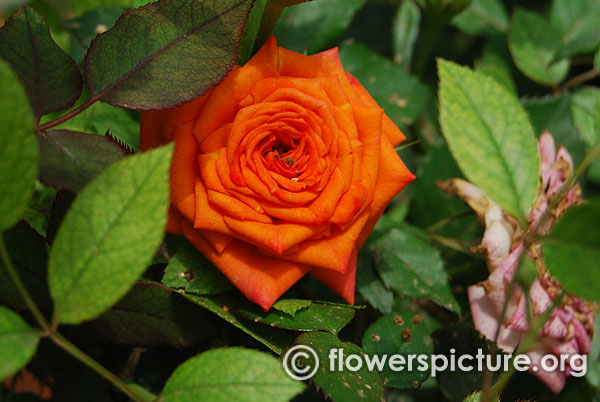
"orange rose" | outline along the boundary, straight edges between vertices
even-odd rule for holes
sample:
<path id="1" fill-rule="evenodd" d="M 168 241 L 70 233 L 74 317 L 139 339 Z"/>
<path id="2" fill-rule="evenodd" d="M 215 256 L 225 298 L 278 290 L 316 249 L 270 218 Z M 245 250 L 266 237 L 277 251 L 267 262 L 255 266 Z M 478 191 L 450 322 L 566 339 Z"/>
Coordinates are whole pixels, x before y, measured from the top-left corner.
<path id="1" fill-rule="evenodd" d="M 393 148 L 406 138 L 355 78 L 343 70 L 336 48 L 310 57 L 277 47 L 276 40 L 272 37 L 245 66 L 235 68 L 222 83 L 205 95 L 180 107 L 169 110 L 142 112 L 140 149 L 145 150 L 174 140 L 175 148 L 170 176 L 172 205 L 167 231 L 181 233 L 216 265 L 246 297 L 267 310 L 290 287 L 309 272 L 333 289 L 352 305 L 354 299 L 356 255 L 390 200 L 415 177 L 403 164 Z"/>

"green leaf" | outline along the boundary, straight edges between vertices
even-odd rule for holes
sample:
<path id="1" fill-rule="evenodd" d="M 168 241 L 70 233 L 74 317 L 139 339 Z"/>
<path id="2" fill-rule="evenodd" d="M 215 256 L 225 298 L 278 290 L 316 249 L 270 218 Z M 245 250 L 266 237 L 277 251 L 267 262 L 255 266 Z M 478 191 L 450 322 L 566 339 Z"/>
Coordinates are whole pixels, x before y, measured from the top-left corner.
<path id="1" fill-rule="evenodd" d="M 40 307 L 52 306 L 46 283 L 47 253 L 45 240 L 23 221 L 6 231 L 4 238 L 11 260 L 25 286 Z M 20 293 L 0 260 L 0 303 L 4 304 L 16 309 L 23 309 L 27 307 Z"/>
<path id="2" fill-rule="evenodd" d="M 600 47 L 596 52 L 594 56 L 594 63 L 593 61 L 594 69 L 596 70 L 600 70 Z"/>
<path id="3" fill-rule="evenodd" d="M 82 84 L 81 76 L 74 62 L 53 40 L 44 18 L 33 9 L 23 5 L 6 23 L 0 30 L 0 57 L 4 58 L 18 75 L 25 88 L 34 113 L 37 118 L 45 114 L 62 110 L 72 105 L 78 98 L 81 92 Z"/>
<path id="4" fill-rule="evenodd" d="M 385 285 L 402 296 L 421 299 L 429 298 L 436 303 L 452 311 L 460 314 L 460 308 L 450 289 L 446 272 L 438 250 L 416 237 L 407 230 L 396 228 L 390 231 L 369 246 L 375 255 L 376 267 Z"/>
<path id="5" fill-rule="evenodd" d="M 427 228 L 431 227 L 439 222 L 448 222 L 442 227 L 436 228 L 435 233 L 442 236 L 458 238 L 472 234 L 477 235 L 467 228 L 476 228 L 480 226 L 471 213 L 469 207 L 459 199 L 441 190 L 437 186 L 435 182 L 464 177 L 446 145 L 442 143 L 429 149 L 422 160 L 416 173 L 418 178 L 413 185 L 413 197 L 420 202 L 413 202 L 409 213 L 410 221 L 420 227 Z M 462 219 L 445 220 L 449 217 L 453 217 L 467 215 Z"/>
<path id="6" fill-rule="evenodd" d="M 322 389 L 332 400 L 348 402 L 369 401 L 383 401 L 383 386 L 377 370 L 369 370 L 364 360 L 365 352 L 355 344 L 348 342 L 343 343 L 334 335 L 324 332 L 311 332 L 299 336 L 296 341 L 296 345 L 305 345 L 310 347 L 315 351 L 319 361 L 319 366 L 315 376 L 311 379 L 317 387 Z M 352 353 L 364 358 L 358 371 L 351 371 L 342 366 L 343 370 L 338 371 L 338 365 L 340 361 L 339 354 L 335 361 L 329 360 L 333 349 L 342 349 L 343 356 L 347 357 Z M 305 367 L 315 367 L 314 357 L 296 360 Z M 350 363 L 354 368 L 357 364 L 355 358 Z M 332 366 L 336 370 L 329 370 Z"/>
<path id="7" fill-rule="evenodd" d="M 363 44 L 345 43 L 340 50 L 340 55 L 344 69 L 354 75 L 394 122 L 399 125 L 407 125 L 412 123 L 419 115 L 429 99 L 430 94 L 426 86 L 419 81 L 416 77 L 407 73 L 400 67 L 390 60 L 370 51 Z"/>
<path id="8" fill-rule="evenodd" d="M 515 84 L 509 71 L 502 65 L 494 63 L 486 62 L 480 62 L 476 64 L 476 70 L 482 73 L 487 75 L 495 80 L 516 96 L 518 95 L 516 84 Z"/>
<path id="9" fill-rule="evenodd" d="M 97 102 L 73 118 L 58 126 L 57 129 L 105 135 L 108 131 L 112 136 L 132 149 L 137 151 L 139 143 L 139 121 L 137 112 L 113 106 L 109 104 L 101 102 Z"/>
<path id="10" fill-rule="evenodd" d="M 114 164 L 103 172 L 80 193 L 67 214 L 57 234 L 50 257 L 48 278 L 51 294 L 55 302 L 53 322 L 76 324 L 96 317 L 125 295 L 149 263 L 163 236 L 169 202 L 168 175 L 173 146 L 167 146 L 127 158 Z"/>
<path id="11" fill-rule="evenodd" d="M 592 163 L 589 168 L 586 177 L 591 181 L 595 182 L 596 184 L 600 184 L 600 159 L 596 158 Z"/>
<path id="12" fill-rule="evenodd" d="M 523 222 L 537 194 L 539 170 L 539 158 L 536 141 L 527 115 L 517 98 L 493 79 L 481 73 L 475 72 L 447 61 L 440 60 L 438 66 L 440 81 L 440 121 L 443 133 L 453 155 L 465 176 L 496 202 L 507 212 L 517 217 Z"/>
<path id="13" fill-rule="evenodd" d="M 140 347 L 150 347 L 162 345 L 168 345 L 178 347 L 185 347 L 214 334 L 210 319 L 206 315 L 204 310 L 189 302 L 176 292 L 155 282 L 138 282 L 118 303 L 95 320 L 88 324 L 104 337 L 109 340 L 119 344 L 134 345 Z"/>
<path id="14" fill-rule="evenodd" d="M 364 248 L 358 254 L 357 268 L 356 287 L 358 292 L 373 308 L 377 309 L 383 313 L 390 313 L 394 305 L 394 296 L 392 291 L 385 287 L 385 286 L 375 271 L 373 259 L 371 253 Z"/>
<path id="15" fill-rule="evenodd" d="M 0 380 L 2 380 L 18 371 L 24 367 L 34 355 L 39 341 L 39 332 L 30 327 L 18 314 L 7 308 L 0 306 L 0 356 L 3 356 L 0 360 Z"/>
<path id="16" fill-rule="evenodd" d="M 97 37 L 91 44 L 85 61 L 86 81 L 93 97 L 115 105 L 136 109 L 155 109 L 172 107 L 191 100 L 203 94 L 223 79 L 235 62 L 242 29 L 252 4 L 252 0 L 225 0 L 217 2 L 199 2 L 195 0 L 160 0 L 124 14 L 113 28 Z"/>
<path id="17" fill-rule="evenodd" d="M 433 352 L 433 344 L 428 331 L 420 316 L 412 312 L 404 311 L 397 314 L 390 314 L 380 318 L 365 331 L 362 341 L 363 349 L 371 356 L 377 356 L 383 359 L 384 354 L 388 359 L 393 355 L 401 355 L 406 360 L 400 364 L 405 368 L 397 371 L 391 369 L 388 361 L 384 361 L 383 369 L 380 374 L 384 383 L 387 387 L 412 388 L 426 380 L 429 375 L 429 366 L 424 370 L 419 369 L 420 363 L 415 360 L 410 360 L 409 355 L 423 355 L 430 356 Z"/>
<path id="18" fill-rule="evenodd" d="M 160 402 L 228 402 L 233 400 L 243 402 L 287 402 L 304 389 L 304 385 L 300 382 L 292 380 L 284 373 L 278 360 L 267 353 L 235 347 L 210 350 L 188 360 L 178 367 L 168 380 L 159 398 Z"/>
<path id="19" fill-rule="evenodd" d="M 588 146 L 593 146 L 600 141 L 600 88 L 594 87 L 584 87 L 574 92 L 571 98 L 571 109 L 573 120 L 581 138 Z"/>
<path id="20" fill-rule="evenodd" d="M 421 17 L 421 11 L 417 4 L 412 0 L 404 0 L 400 6 L 394 18 L 392 27 L 392 31 L 394 62 L 400 65 L 404 70 L 408 72 L 411 66 L 413 56 L 414 46 L 419 33 Z"/>
<path id="21" fill-rule="evenodd" d="M 30 110 L 25 93 L 16 76 L 11 70 L 8 64 L 0 60 L 0 88 L 2 88 L 2 95 L 0 99 L 0 157 L 0 209 L 0 231 L 7 229 L 18 221 L 27 207 L 27 202 L 34 189 L 34 183 L 38 170 L 38 150 L 34 133 L 34 119 Z"/>
<path id="22" fill-rule="evenodd" d="M 356 12 L 364 6 L 366 0 L 318 0 L 296 5 L 285 9 L 280 18 L 274 32 L 280 46 L 302 53 L 313 54 L 328 48 L 334 40 L 343 34 L 352 21 Z"/>
<path id="23" fill-rule="evenodd" d="M 238 65 L 244 65 L 251 57 L 254 49 L 261 24 L 265 8 L 269 0 L 255 0 L 251 10 L 250 11 L 240 43 L 238 54 Z"/>
<path id="24" fill-rule="evenodd" d="M 297 311 L 307 308 L 312 304 L 312 300 L 294 299 L 283 299 L 277 301 L 272 307 L 277 310 L 281 311 L 294 317 L 295 317 Z"/>
<path id="25" fill-rule="evenodd" d="M 505 7 L 501 0 L 473 0 L 469 6 L 452 20 L 452 25 L 459 28 L 464 32 L 474 35 L 491 36 L 504 33 L 508 30 L 509 18 Z"/>
<path id="26" fill-rule="evenodd" d="M 298 311 L 293 315 L 288 314 L 280 311 L 271 311 L 264 312 L 253 306 L 249 306 L 237 310 L 240 315 L 253 321 L 254 322 L 278 328 L 301 331 L 328 331 L 335 335 L 355 317 L 355 309 L 339 306 L 323 304 L 313 301 L 309 307 Z"/>
<path id="27" fill-rule="evenodd" d="M 554 61 L 560 48 L 560 33 L 542 17 L 535 13 L 518 8 L 513 15 L 508 35 L 509 47 L 515 63 L 521 72 L 534 81 L 546 85 L 553 86 L 563 81 L 569 70 L 570 61 L 566 59 Z"/>
<path id="28" fill-rule="evenodd" d="M 596 0 L 553 0 L 550 10 L 550 20 L 553 26 L 559 31 L 562 36 L 562 47 L 560 55 L 566 57 L 574 55 L 578 53 L 590 53 L 596 50 L 600 43 L 600 3 Z"/>
<path id="29" fill-rule="evenodd" d="M 562 93 L 561 95 L 555 96 L 548 96 L 537 98 L 525 98 L 521 100 L 529 115 L 535 131 L 535 135 L 539 137 L 544 131 L 549 131 L 553 136 L 557 144 L 560 144 L 567 148 L 573 159 L 576 166 L 583 160 L 585 152 L 585 145 L 581 140 L 573 121 L 570 103 L 571 93 Z"/>
<path id="30" fill-rule="evenodd" d="M 600 268 L 598 264 L 600 257 L 600 231 L 597 224 L 600 220 L 600 200 L 593 200 L 580 206 L 569 209 L 557 223 L 550 235 L 542 239 L 542 248 L 546 263 L 550 272 L 560 283 L 563 289 L 585 299 L 592 301 L 600 301 Z"/>
<path id="31" fill-rule="evenodd" d="M 230 281 L 205 257 L 193 247 L 188 244 L 184 244 L 172 258 L 166 268 L 162 281 L 163 284 L 171 288 L 178 289 L 183 289 L 188 293 L 200 295 L 222 293 L 234 289 Z"/>
<path id="32" fill-rule="evenodd" d="M 190 301 L 206 309 L 263 344 L 276 353 L 280 354 L 285 346 L 289 345 L 293 340 L 293 336 L 288 332 L 276 328 L 272 328 L 251 322 L 245 321 L 241 321 L 239 317 L 231 312 L 236 303 L 234 299 L 229 296 L 200 296 L 184 294 L 184 297 Z"/>
<path id="33" fill-rule="evenodd" d="M 118 19 L 127 9 L 123 7 L 100 7 L 85 12 L 79 17 L 67 20 L 63 24 L 64 28 L 70 35 L 70 54 L 78 65 L 83 63 L 87 50 L 91 42 L 98 34 L 112 27 Z M 83 3 L 78 1 L 77 4 Z"/>
<path id="34" fill-rule="evenodd" d="M 51 131 L 39 137 L 40 155 L 40 180 L 51 185 L 68 189 L 74 192 L 78 192 L 104 169 L 125 156 L 123 149 L 113 140 L 106 136 L 61 130 L 59 131 Z"/>

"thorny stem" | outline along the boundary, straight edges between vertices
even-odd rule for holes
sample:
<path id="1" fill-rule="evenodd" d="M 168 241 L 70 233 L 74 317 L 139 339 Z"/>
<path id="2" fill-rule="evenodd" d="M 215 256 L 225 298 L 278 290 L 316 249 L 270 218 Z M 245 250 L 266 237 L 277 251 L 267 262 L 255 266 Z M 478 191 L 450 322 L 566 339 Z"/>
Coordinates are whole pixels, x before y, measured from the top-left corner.
<path id="1" fill-rule="evenodd" d="M 138 393 L 105 368 L 66 339 L 51 326 L 43 315 L 19 276 L 7 250 L 4 238 L 2 233 L 0 233 L 0 256 L 6 269 L 23 299 L 37 322 L 43 330 L 43 335 L 48 337 L 56 344 L 68 353 L 93 370 L 104 378 L 134 401 L 139 402 L 148 402 L 153 400 Z"/>
<path id="2" fill-rule="evenodd" d="M 584 159 L 574 172 L 567 180 L 556 195 L 551 199 L 547 208 L 535 227 L 526 232 L 523 240 L 524 254 L 521 258 L 526 258 L 525 255 L 530 247 L 538 240 L 539 235 L 538 230 L 546 221 L 564 196 L 573 186 L 579 178 L 583 175 L 594 159 L 600 155 L 600 144 L 596 144 L 586 155 Z M 495 401 L 502 391 L 510 379 L 514 374 L 514 365 L 510 366 L 508 371 L 502 373 L 494 384 L 490 387 L 491 373 L 487 369 L 482 392 L 482 402 L 488 402 Z M 562 293 L 555 298 L 553 307 L 533 321 L 529 316 L 529 322 L 534 322 L 517 349 L 515 355 L 526 353 L 537 337 L 537 334 L 559 302 L 562 297 Z M 499 334 L 500 325 L 503 325 L 504 314 L 511 294 L 514 280 L 518 273 L 519 265 L 515 270 L 508 294 L 505 301 L 502 314 L 499 319 L 498 328 L 496 334 L 496 341 Z M 528 304 L 528 297 L 524 298 Z"/>

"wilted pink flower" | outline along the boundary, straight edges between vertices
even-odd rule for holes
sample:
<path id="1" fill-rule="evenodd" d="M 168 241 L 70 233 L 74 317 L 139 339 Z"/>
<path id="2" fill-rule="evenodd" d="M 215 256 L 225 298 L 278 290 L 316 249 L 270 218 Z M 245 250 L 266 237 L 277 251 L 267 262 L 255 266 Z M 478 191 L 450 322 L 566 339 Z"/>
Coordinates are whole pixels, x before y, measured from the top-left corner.
<path id="1" fill-rule="evenodd" d="M 497 340 L 498 347 L 508 353 L 513 353 L 529 328 L 526 307 L 525 292 L 516 282 L 510 294 L 512 280 L 524 252 L 536 261 L 538 276 L 531 285 L 528 294 L 531 313 L 534 317 L 541 315 L 553 306 L 554 300 L 560 293 L 560 284 L 549 275 L 540 256 L 539 246 L 534 244 L 526 251 L 518 224 L 504 214 L 500 208 L 474 185 L 463 180 L 455 179 L 440 184 L 441 188 L 460 197 L 475 211 L 485 230 L 481 245 L 475 249 L 486 252 L 486 259 L 490 275 L 486 281 L 469 287 L 468 294 L 475 328 L 491 341 Z M 536 375 L 554 393 L 561 392 L 567 377 L 572 371 L 568 365 L 565 370 L 544 371 L 539 364 L 543 356 L 549 354 L 560 355 L 589 354 L 593 328 L 594 310 L 585 302 L 571 295 L 561 296 L 559 303 L 539 333 L 537 341 L 528 353 L 532 364 L 529 371 Z M 544 215 L 553 196 L 557 194 L 573 171 L 573 161 L 566 149 L 560 146 L 557 152 L 553 138 L 547 131 L 539 139 L 538 148 L 541 158 L 541 176 L 539 192 L 528 217 L 531 229 L 538 227 L 540 233 L 548 233 L 558 217 L 570 206 L 581 202 L 580 190 L 576 185 L 569 190 L 542 226 L 537 226 Z M 504 317 L 500 320 L 507 296 L 509 298 Z M 532 369 L 537 365 L 537 370 Z"/>

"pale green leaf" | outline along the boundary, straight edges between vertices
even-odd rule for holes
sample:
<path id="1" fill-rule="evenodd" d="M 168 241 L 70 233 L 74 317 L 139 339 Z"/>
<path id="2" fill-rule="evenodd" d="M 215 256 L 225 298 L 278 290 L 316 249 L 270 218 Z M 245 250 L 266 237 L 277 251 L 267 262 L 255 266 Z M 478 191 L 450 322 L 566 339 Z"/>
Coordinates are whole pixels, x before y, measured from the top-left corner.
<path id="1" fill-rule="evenodd" d="M 523 222 L 537 194 L 539 171 L 539 158 L 536 141 L 527 114 L 516 97 L 493 79 L 481 73 L 476 72 L 441 59 L 438 64 L 440 79 L 440 121 L 445 138 L 453 155 L 465 176 L 496 202 L 507 212 L 517 217 Z"/>
<path id="2" fill-rule="evenodd" d="M 19 315 L 6 307 L 0 306 L 0 380 L 2 380 L 18 371 L 24 367 L 34 355 L 39 341 L 39 332 L 30 327 Z"/>
<path id="3" fill-rule="evenodd" d="M 0 60 L 0 87 L 2 91 L 0 98 L 0 189 L 0 230 L 4 230 L 16 223 L 25 211 L 28 200 L 34 189 L 34 181 L 38 172 L 38 151 L 37 142 L 34 136 L 34 118 L 30 108 L 26 94 L 17 77 L 11 70 L 8 64 Z"/>
<path id="4" fill-rule="evenodd" d="M 168 174 L 172 149 L 171 145 L 130 157 L 116 163 L 104 171 L 79 194 L 66 216 L 57 234 L 50 257 L 48 278 L 51 294 L 55 302 L 54 322 L 75 324 L 96 317 L 116 302 L 128 291 L 150 262 L 155 251 L 163 236 L 169 202 Z"/>
<path id="5" fill-rule="evenodd" d="M 277 310 L 281 311 L 295 317 L 296 312 L 303 309 L 308 307 L 313 303 L 309 300 L 297 299 L 283 299 L 277 301 L 272 307 Z"/>
<path id="6" fill-rule="evenodd" d="M 232 401 L 247 402 L 287 402 L 303 390 L 304 386 L 301 382 L 290 379 L 284 372 L 279 361 L 267 353 L 235 347 L 210 350 L 188 360 L 176 369 L 167 382 L 159 398 L 159 402 L 228 402 Z"/>

